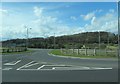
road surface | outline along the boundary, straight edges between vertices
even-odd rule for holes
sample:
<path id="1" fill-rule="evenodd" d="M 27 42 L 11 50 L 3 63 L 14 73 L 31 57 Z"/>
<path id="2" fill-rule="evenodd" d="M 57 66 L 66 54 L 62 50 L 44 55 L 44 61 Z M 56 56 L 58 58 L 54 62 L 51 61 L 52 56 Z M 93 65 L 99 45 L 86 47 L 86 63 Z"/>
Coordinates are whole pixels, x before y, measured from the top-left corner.
<path id="1" fill-rule="evenodd" d="M 117 82 L 118 80 L 118 61 L 114 59 L 89 59 L 71 58 L 67 58 L 55 56 L 50 55 L 47 53 L 51 50 L 47 49 L 34 49 L 34 52 L 29 53 L 17 54 L 13 54 L 3 55 L 2 58 L 2 78 L 3 82 Z"/>

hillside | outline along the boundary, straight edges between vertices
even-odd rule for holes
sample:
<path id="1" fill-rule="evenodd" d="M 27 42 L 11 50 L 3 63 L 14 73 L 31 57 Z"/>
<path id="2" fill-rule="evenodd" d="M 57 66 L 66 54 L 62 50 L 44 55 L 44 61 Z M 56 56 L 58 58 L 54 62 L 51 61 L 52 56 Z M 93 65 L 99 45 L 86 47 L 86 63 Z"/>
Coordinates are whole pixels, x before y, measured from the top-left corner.
<path id="1" fill-rule="evenodd" d="M 55 41 L 55 49 L 56 48 L 74 48 L 72 47 L 76 48 L 80 48 L 84 46 L 82 45 L 85 45 L 90 48 L 94 47 L 98 47 L 99 39 L 99 34 L 100 36 L 100 38 L 101 48 L 103 44 L 103 47 L 106 47 L 107 44 L 113 45 L 118 43 L 117 38 L 118 40 L 118 36 L 116 34 L 108 32 L 103 32 L 105 31 L 99 33 L 101 34 L 98 33 L 100 32 L 88 32 L 82 33 L 71 35 L 67 35 L 56 37 L 55 36 L 55 40 L 54 39 L 54 36 L 53 36 L 46 38 L 31 38 L 30 37 L 28 46 L 31 48 L 54 48 L 54 41 Z M 3 47 L 19 46 L 26 46 L 26 39 L 13 39 L 5 41 L 1 42 L 3 43 Z"/>

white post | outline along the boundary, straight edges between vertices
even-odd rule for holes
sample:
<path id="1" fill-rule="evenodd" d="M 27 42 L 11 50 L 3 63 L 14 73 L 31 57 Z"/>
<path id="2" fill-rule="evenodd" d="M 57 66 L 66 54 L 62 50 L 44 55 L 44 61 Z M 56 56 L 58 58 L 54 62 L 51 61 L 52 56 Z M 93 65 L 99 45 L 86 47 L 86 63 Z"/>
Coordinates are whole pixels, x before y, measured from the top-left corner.
<path id="1" fill-rule="evenodd" d="M 94 57 L 96 54 L 96 49 L 94 49 Z"/>

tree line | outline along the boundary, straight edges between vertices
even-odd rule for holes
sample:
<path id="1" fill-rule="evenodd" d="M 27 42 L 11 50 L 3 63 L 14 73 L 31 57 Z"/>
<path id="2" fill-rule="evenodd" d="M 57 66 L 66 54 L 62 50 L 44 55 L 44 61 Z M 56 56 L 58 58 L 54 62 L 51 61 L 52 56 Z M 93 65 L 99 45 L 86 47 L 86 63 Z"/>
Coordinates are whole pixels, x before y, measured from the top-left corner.
<path id="1" fill-rule="evenodd" d="M 99 45 L 98 45 L 100 42 L 101 46 L 101 47 L 105 48 L 107 45 L 111 45 L 118 44 L 118 35 L 113 33 L 103 31 L 101 32 L 87 32 L 71 35 L 67 35 L 54 37 L 54 36 L 49 37 L 45 38 L 40 37 L 36 38 L 29 38 L 28 41 L 28 47 L 31 48 L 46 48 L 51 49 L 56 48 L 60 49 L 58 48 L 81 48 L 85 47 L 94 48 L 96 47 L 97 49 Z M 26 41 L 28 40 L 24 39 L 10 39 L 12 40 L 2 41 L 2 42 L 3 47 L 9 46 L 7 47 L 16 46 L 14 47 L 18 46 L 25 47 L 26 45 Z M 100 36 L 100 40 L 99 38 Z"/>

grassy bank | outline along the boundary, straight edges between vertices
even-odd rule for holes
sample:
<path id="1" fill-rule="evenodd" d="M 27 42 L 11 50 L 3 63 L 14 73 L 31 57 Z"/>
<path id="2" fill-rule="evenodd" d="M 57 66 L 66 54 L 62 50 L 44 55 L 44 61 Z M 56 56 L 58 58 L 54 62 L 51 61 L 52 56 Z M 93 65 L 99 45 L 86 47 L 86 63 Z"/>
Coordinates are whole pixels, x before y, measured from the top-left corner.
<path id="1" fill-rule="evenodd" d="M 74 54 L 67 54 L 69 53 L 65 54 L 67 53 L 62 53 L 61 50 L 57 49 L 58 50 L 52 50 L 48 53 L 51 54 L 53 54 L 57 56 L 58 55 L 59 56 L 63 56 L 74 57 L 87 58 L 117 58 L 117 56 L 108 55 L 106 56 L 107 55 L 102 56 L 104 55 L 95 55 L 97 56 L 87 55 L 87 56 L 73 53 Z"/>

